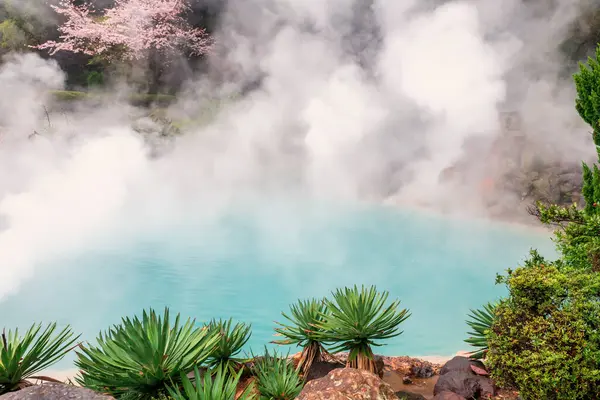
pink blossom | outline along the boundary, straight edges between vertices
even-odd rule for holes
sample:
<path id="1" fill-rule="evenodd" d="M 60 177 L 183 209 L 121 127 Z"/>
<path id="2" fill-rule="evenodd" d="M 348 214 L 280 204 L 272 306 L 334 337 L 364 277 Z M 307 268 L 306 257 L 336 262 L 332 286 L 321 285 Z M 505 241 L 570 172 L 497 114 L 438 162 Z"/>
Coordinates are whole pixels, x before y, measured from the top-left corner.
<path id="1" fill-rule="evenodd" d="M 212 45 L 212 40 L 205 30 L 193 27 L 183 18 L 183 13 L 190 9 L 184 0 L 116 0 L 113 8 L 107 10 L 102 14 L 95 13 L 91 5 L 76 6 L 73 0 L 61 0 L 58 4 L 51 7 L 58 13 L 67 18 L 64 24 L 59 27 L 60 41 L 49 41 L 34 47 L 40 49 L 48 49 L 52 55 L 59 51 L 66 51 L 104 57 L 110 59 L 118 56 L 128 60 L 135 60 L 147 57 L 149 50 L 158 50 L 166 54 L 177 51 L 186 50 L 195 55 L 200 55 L 209 51 Z"/>

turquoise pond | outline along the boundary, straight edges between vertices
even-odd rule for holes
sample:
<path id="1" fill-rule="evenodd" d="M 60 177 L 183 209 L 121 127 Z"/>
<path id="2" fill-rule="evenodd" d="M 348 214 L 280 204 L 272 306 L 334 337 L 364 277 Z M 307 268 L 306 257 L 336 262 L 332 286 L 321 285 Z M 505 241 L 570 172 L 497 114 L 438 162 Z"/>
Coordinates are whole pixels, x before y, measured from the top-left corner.
<path id="1" fill-rule="evenodd" d="M 494 284 L 496 273 L 520 264 L 533 246 L 548 255 L 553 255 L 553 245 L 547 233 L 490 222 L 447 218 L 411 211 L 377 207 L 307 207 L 295 205 L 253 212 L 247 209 L 222 215 L 207 222 L 199 218 L 159 228 L 141 229 L 136 233 L 105 240 L 99 245 L 68 254 L 38 269 L 34 277 L 25 282 L 18 293 L 0 302 L 1 325 L 24 327 L 35 321 L 56 321 L 60 324 L 70 324 L 88 340 L 92 340 L 101 329 L 118 322 L 122 316 L 132 315 L 149 306 L 161 309 L 165 306 L 201 321 L 216 317 L 245 321 L 252 324 L 252 337 L 247 348 L 256 352 L 273 339 L 273 320 L 281 321 L 280 313 L 298 298 L 326 295 L 337 287 L 356 284 L 374 284 L 398 298 L 413 314 L 404 325 L 404 333 L 376 351 L 388 355 L 450 355 L 467 348 L 463 341 L 466 329 L 464 321 L 469 309 L 502 295 L 505 288 Z M 57 367 L 71 368 L 71 359 L 62 361 Z"/>

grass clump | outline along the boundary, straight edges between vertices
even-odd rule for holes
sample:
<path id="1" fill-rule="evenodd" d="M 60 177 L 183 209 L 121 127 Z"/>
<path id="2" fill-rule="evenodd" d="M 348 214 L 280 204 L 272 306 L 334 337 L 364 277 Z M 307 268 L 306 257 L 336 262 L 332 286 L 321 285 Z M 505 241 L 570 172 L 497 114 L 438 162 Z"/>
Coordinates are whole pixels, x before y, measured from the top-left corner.
<path id="1" fill-rule="evenodd" d="M 236 397 L 237 390 L 242 372 L 232 375 L 225 369 L 220 367 L 216 369 L 215 374 L 205 373 L 201 376 L 199 369 L 195 366 L 193 380 L 182 374 L 181 381 L 182 390 L 178 387 L 173 388 L 169 388 L 170 397 L 174 400 L 251 400 L 256 398 L 253 384 L 248 385 L 240 395 Z"/>
<path id="2" fill-rule="evenodd" d="M 253 357 L 254 361 L 253 374 L 255 375 L 257 388 L 260 395 L 260 400 L 293 400 L 299 395 L 303 387 L 303 382 L 297 370 L 288 357 L 279 357 L 276 351 L 272 354 L 266 349 L 263 357 Z"/>

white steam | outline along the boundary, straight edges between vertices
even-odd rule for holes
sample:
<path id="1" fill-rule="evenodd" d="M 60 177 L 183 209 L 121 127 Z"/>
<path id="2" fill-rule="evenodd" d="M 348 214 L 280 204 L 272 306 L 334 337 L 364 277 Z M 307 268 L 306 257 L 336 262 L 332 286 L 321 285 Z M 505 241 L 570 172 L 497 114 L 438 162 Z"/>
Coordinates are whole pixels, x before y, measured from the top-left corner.
<path id="1" fill-rule="evenodd" d="M 249 196 L 267 203 L 272 195 L 348 201 L 361 200 L 443 204 L 453 210 L 485 211 L 473 182 L 459 188 L 439 185 L 439 174 L 462 158 L 465 141 L 474 136 L 494 138 L 500 134 L 499 110 L 512 107 L 526 112 L 527 136 L 548 138 L 556 149 L 568 142 L 572 152 L 559 157 L 580 160 L 587 139 L 574 111 L 571 82 L 558 79 L 557 37 L 564 37 L 566 27 L 577 15 L 576 2 L 564 0 L 555 8 L 535 9 L 516 0 L 499 5 L 497 1 L 422 2 L 402 0 L 373 0 L 371 7 L 355 0 L 230 0 L 216 39 L 220 46 L 212 57 L 209 77 L 219 77 L 225 82 L 192 82 L 174 113 L 194 111 L 200 100 L 260 79 L 259 87 L 222 111 L 211 125 L 183 135 L 157 159 L 150 159 L 140 136 L 129 127 L 129 108 L 117 105 L 46 115 L 44 92 L 61 87 L 64 78 L 56 65 L 31 54 L 6 60 L 0 71 L 0 195 L 0 299 L 17 290 L 24 281 L 53 258 L 80 250 L 117 227 L 137 224 L 140 230 L 189 214 L 215 219 L 230 206 Z M 275 224 L 265 222 L 264 242 L 271 241 Z M 484 178 L 480 165 L 467 162 L 477 180 Z M 568 126 L 573 135 L 566 141 L 563 129 Z M 297 242 L 297 235 L 288 231 L 289 243 Z M 302 220 L 288 223 L 301 229 Z"/>

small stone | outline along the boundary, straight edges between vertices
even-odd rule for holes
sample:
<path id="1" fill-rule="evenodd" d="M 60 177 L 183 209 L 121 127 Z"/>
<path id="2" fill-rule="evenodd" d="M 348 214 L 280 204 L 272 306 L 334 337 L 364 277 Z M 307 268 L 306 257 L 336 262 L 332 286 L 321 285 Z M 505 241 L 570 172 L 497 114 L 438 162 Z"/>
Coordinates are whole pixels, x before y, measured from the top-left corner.
<path id="1" fill-rule="evenodd" d="M 406 376 L 405 375 L 402 379 L 402 381 L 405 385 L 409 385 L 413 383 L 412 379 L 410 377 Z"/>

